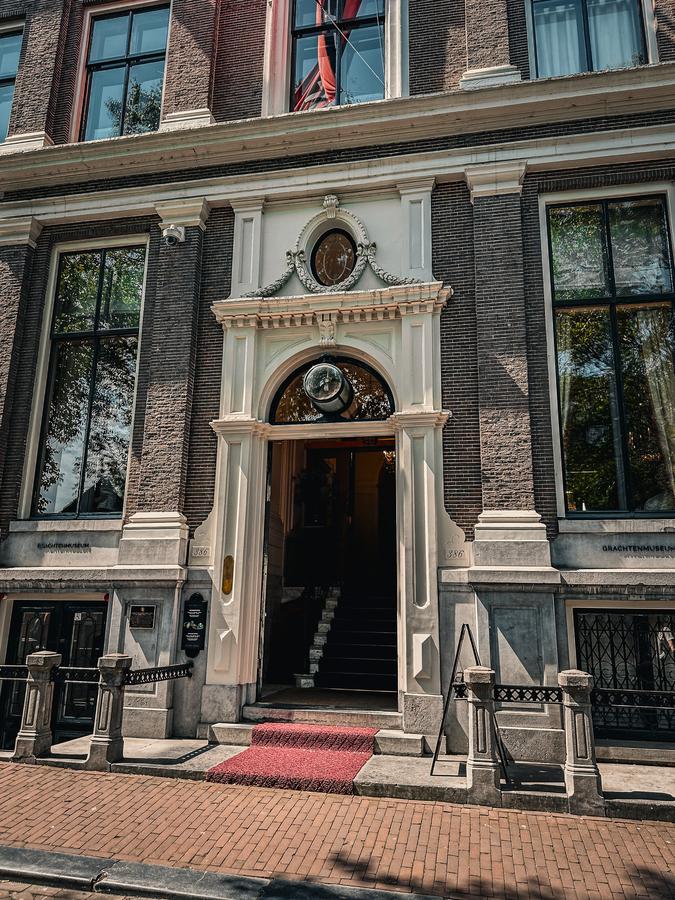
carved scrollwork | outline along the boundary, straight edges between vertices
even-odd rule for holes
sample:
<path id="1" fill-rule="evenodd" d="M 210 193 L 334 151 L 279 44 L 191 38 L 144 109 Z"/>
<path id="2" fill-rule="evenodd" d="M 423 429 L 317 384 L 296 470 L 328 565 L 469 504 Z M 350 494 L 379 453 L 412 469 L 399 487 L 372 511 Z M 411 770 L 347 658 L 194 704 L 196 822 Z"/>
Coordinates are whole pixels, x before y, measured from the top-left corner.
<path id="1" fill-rule="evenodd" d="M 260 289 L 247 293 L 244 297 L 270 297 L 283 288 L 295 273 L 306 290 L 313 294 L 340 293 L 348 291 L 357 285 L 368 265 L 377 277 L 387 285 L 408 285 L 421 283 L 421 279 L 394 275 L 381 267 L 376 260 L 377 244 L 369 240 L 365 226 L 361 220 L 350 211 L 339 208 L 339 199 L 334 195 L 327 195 L 324 199 L 322 212 L 309 221 L 300 234 L 295 249 L 286 251 L 287 268 L 277 280 Z M 311 272 L 307 262 L 306 252 L 308 243 L 321 225 L 328 219 L 341 219 L 356 238 L 357 251 L 355 267 L 348 277 L 335 285 L 326 286 L 318 282 Z"/>

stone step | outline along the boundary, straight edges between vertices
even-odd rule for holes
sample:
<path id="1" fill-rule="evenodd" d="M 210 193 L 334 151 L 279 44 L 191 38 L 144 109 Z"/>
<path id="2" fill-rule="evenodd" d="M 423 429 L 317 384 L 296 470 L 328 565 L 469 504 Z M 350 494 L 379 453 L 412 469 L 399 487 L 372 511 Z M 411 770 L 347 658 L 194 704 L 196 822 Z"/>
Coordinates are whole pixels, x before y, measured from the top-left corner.
<path id="1" fill-rule="evenodd" d="M 425 753 L 425 740 L 423 735 L 407 734 L 400 730 L 389 728 L 383 728 L 376 733 L 374 748 L 376 753 L 392 756 L 423 757 Z M 253 727 L 253 723 L 218 723 L 207 727 L 209 733 L 204 736 L 212 743 L 234 746 L 250 746 Z M 349 721 L 349 725 L 353 726 L 354 722 Z M 375 727 L 371 722 L 368 727 Z M 330 724 L 338 726 L 336 722 Z"/>
<path id="2" fill-rule="evenodd" d="M 258 703 L 248 705 L 243 708 L 242 716 L 245 722 L 255 722 L 270 721 L 307 723 L 325 725 L 368 727 L 391 730 L 400 730 L 402 725 L 402 715 L 397 712 L 352 709 L 306 708 L 283 708 Z"/>

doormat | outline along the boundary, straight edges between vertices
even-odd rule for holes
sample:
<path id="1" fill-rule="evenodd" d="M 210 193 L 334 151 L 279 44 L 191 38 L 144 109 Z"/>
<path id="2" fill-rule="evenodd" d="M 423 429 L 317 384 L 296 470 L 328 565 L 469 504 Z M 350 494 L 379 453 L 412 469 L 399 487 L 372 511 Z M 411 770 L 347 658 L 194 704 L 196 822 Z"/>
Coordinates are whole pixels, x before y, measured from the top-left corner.
<path id="1" fill-rule="evenodd" d="M 251 746 L 241 753 L 207 771 L 205 780 L 212 782 L 321 792 L 339 794 L 354 794 L 354 777 L 374 753 L 374 737 L 378 730 L 374 728 L 339 727 L 270 723 L 264 723 L 253 727 Z"/>

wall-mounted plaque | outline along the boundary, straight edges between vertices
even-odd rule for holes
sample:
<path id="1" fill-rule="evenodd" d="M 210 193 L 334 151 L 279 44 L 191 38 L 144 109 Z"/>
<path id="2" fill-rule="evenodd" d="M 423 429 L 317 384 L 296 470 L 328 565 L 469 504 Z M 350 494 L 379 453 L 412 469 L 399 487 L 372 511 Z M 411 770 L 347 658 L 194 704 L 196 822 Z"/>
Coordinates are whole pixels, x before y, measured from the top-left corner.
<path id="1" fill-rule="evenodd" d="M 142 606 L 134 605 L 130 607 L 129 622 L 130 628 L 143 629 L 153 629 L 155 625 L 155 618 L 156 606 Z"/>
<path id="2" fill-rule="evenodd" d="M 181 648 L 189 658 L 195 658 L 205 647 L 207 623 L 207 603 L 201 594 L 194 593 L 184 602 Z"/>

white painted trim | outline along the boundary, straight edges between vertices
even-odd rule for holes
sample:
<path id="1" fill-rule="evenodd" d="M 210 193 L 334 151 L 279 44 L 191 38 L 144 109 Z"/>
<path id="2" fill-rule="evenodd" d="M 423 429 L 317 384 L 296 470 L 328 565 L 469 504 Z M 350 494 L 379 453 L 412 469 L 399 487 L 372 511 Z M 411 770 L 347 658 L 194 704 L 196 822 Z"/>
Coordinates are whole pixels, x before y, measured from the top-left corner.
<path id="1" fill-rule="evenodd" d="M 661 125 L 592 134 L 573 135 L 568 138 L 529 140 L 450 151 L 436 151 L 353 162 L 347 167 L 340 163 L 241 176 L 217 177 L 100 192 L 66 194 L 56 197 L 31 199 L 0 204 L 0 221 L 34 215 L 44 226 L 83 221 L 105 220 L 122 217 L 155 214 L 157 203 L 205 198 L 212 207 L 230 206 L 264 196 L 270 201 L 290 202 L 322 197 L 328 192 L 339 193 L 346 206 L 352 195 L 394 190 L 403 180 L 435 178 L 437 183 L 463 181 L 467 167 L 485 164 L 527 162 L 528 172 L 656 160 L 675 156 L 675 125 Z M 4 168 L 0 159 L 0 174 Z"/>
<path id="2" fill-rule="evenodd" d="M 491 67 L 476 69 L 469 69 L 464 72 L 460 79 L 460 87 L 465 90 L 472 90 L 503 85 L 515 84 L 521 81 L 521 74 L 519 69 L 513 65 L 506 64 Z"/>
<path id="3" fill-rule="evenodd" d="M 14 219 L 3 220 L 0 217 L 0 246 L 7 245 L 22 245 L 26 244 L 34 249 L 42 229 L 42 225 L 36 218 L 29 216 Z"/>
<path id="4" fill-rule="evenodd" d="M 564 492 L 563 466 L 557 384 L 557 365 L 555 355 L 553 304 L 550 275 L 551 263 L 549 251 L 546 210 L 549 205 L 587 200 L 607 199 L 659 194 L 664 195 L 666 200 L 666 214 L 673 248 L 673 223 L 675 200 L 675 185 L 667 181 L 632 185 L 617 185 L 609 187 L 541 194 L 538 199 L 540 226 L 540 242 L 542 258 L 542 267 L 549 383 L 549 400 L 551 412 L 552 440 L 556 488 L 557 513 L 560 521 L 575 522 L 575 526 L 565 527 L 564 531 L 575 531 L 593 520 L 567 519 Z M 647 522 L 647 518 L 621 520 L 605 519 L 600 513 L 596 518 L 600 522 L 615 521 Z M 634 528 L 626 526 L 624 531 L 634 531 Z"/>
<path id="5" fill-rule="evenodd" d="M 30 519 L 42 427 L 43 413 L 46 400 L 46 390 L 51 352 L 51 329 L 55 299 L 59 257 L 62 253 L 128 246 L 146 246 L 146 258 L 139 317 L 139 340 L 137 353 L 132 422 L 130 434 L 133 435 L 143 334 L 142 329 L 148 268 L 149 235 L 143 234 L 101 238 L 85 241 L 64 242 L 54 245 L 51 252 L 47 285 L 41 330 L 33 393 L 17 514 L 20 521 Z M 132 441 L 130 439 L 127 467 L 128 472 Z M 124 505 L 126 509 L 127 494 L 125 489 Z"/>
<path id="6" fill-rule="evenodd" d="M 446 136 L 450 133 L 471 133 L 617 115 L 660 110 L 669 106 L 675 87 L 675 64 L 666 63 L 634 69 L 595 73 L 489 88 L 476 92 L 458 91 L 396 99 L 266 118 L 228 122 L 196 130 L 161 131 L 72 145 L 61 145 L 29 154 L 5 154 L 0 161 L 0 182 L 6 191 L 109 177 L 157 171 L 158 158 L 168 170 L 245 161 L 254 158 L 285 158 L 297 154 L 372 145 L 374 159 L 384 143 Z M 557 144 L 567 145 L 569 139 L 563 137 L 553 142 L 548 138 L 549 154 L 554 160 L 561 155 Z M 617 139 L 626 133 L 615 132 Z"/>
<path id="7" fill-rule="evenodd" d="M 265 48 L 263 78 L 261 117 L 278 116 L 289 112 L 292 77 L 291 67 L 292 63 L 291 29 L 293 0 L 267 0 L 267 12 L 265 32 Z M 385 0 L 385 58 L 384 63 L 385 99 L 397 98 L 407 96 L 409 89 L 409 53 L 408 0 Z"/>
<path id="8" fill-rule="evenodd" d="M 653 610 L 668 610 L 675 609 L 675 600 L 645 600 L 628 597 L 624 599 L 565 599 L 565 612 L 567 631 L 567 639 L 570 668 L 577 669 L 577 661 L 574 626 L 574 609 L 622 609 L 628 612 L 637 612 Z"/>
<path id="9" fill-rule="evenodd" d="M 476 166 L 470 166 L 466 168 L 465 173 L 466 181 L 470 191 L 472 204 L 478 197 L 513 194 L 521 194 L 523 181 L 526 170 L 526 164 L 522 162 L 510 162 L 506 163 L 494 162 Z"/>
<path id="10" fill-rule="evenodd" d="M 204 232 L 210 211 L 209 203 L 201 196 L 193 199 L 187 198 L 171 201 L 160 201 L 155 204 L 155 211 L 160 219 L 159 227 L 164 229 L 172 225 L 182 227 L 198 227 Z"/>
<path id="11" fill-rule="evenodd" d="M 207 106 L 203 108 L 178 111 L 165 115 L 160 122 L 159 131 L 168 131 L 182 128 L 189 129 L 194 129 L 213 125 L 216 121 L 211 111 Z"/>
<path id="12" fill-rule="evenodd" d="M 0 145 L 0 154 L 11 154 L 19 152 L 26 152 L 40 150 L 53 146 L 54 144 L 51 138 L 46 132 L 39 131 L 37 132 L 25 132 L 8 136 Z"/>
<path id="13" fill-rule="evenodd" d="M 263 250 L 263 227 L 264 199 L 256 198 L 250 201 L 239 202 L 235 201 L 232 205 L 235 215 L 232 258 L 231 297 L 240 297 L 262 288 L 261 281 Z"/>
<path id="14" fill-rule="evenodd" d="M 559 534 L 613 534 L 656 533 L 670 534 L 675 530 L 675 519 L 656 519 L 636 517 L 628 518 L 585 519 L 569 518 L 562 518 L 558 520 Z"/>
<path id="15" fill-rule="evenodd" d="M 86 66 L 92 23 L 95 18 L 117 11 L 121 12 L 139 6 L 143 8 L 169 4 L 169 31 L 167 36 L 166 59 L 168 58 L 171 18 L 173 5 L 172 0 L 112 0 L 112 2 L 91 7 L 85 7 L 83 13 L 82 33 L 78 57 L 77 76 L 69 134 L 71 143 L 78 143 L 84 111 L 84 103 L 86 88 Z M 163 102 L 165 94 L 166 74 L 165 64 L 162 92 L 162 108 L 160 112 L 160 124 L 163 119 Z M 95 141 L 86 143 L 99 143 Z"/>

